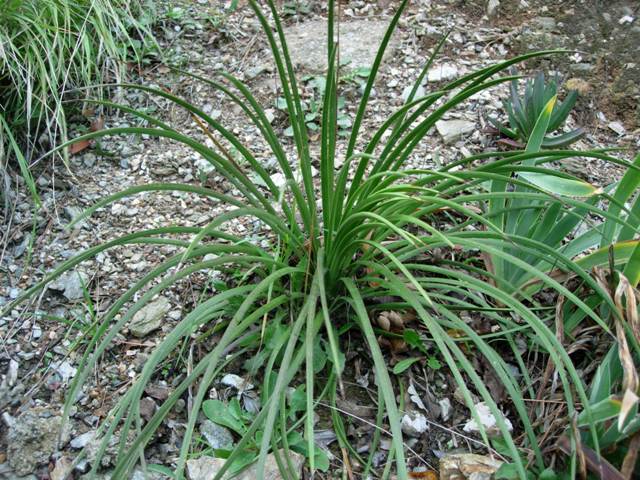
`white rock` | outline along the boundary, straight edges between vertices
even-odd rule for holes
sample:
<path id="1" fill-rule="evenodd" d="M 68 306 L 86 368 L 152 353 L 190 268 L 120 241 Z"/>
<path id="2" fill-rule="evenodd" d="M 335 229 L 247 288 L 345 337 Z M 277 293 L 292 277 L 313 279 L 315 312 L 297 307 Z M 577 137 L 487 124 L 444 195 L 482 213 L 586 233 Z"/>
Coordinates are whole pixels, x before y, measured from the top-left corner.
<path id="1" fill-rule="evenodd" d="M 454 64 L 450 63 L 443 63 L 443 64 L 434 66 L 428 71 L 427 76 L 427 80 L 430 82 L 437 82 L 451 80 L 457 77 L 459 73 L 458 67 Z"/>
<path id="2" fill-rule="evenodd" d="M 406 103 L 413 89 L 413 85 L 412 85 L 405 87 L 402 94 L 402 100 Z M 420 85 L 419 85 L 413 98 L 413 100 L 416 100 L 421 98 L 425 96 L 425 89 Z"/>
<path id="3" fill-rule="evenodd" d="M 436 122 L 436 128 L 446 144 L 452 143 L 465 135 L 472 133 L 476 128 L 476 123 L 466 120 L 448 120 L 450 121 L 441 120 Z"/>
<path id="4" fill-rule="evenodd" d="M 490 17 L 495 15 L 500 5 L 500 4 L 499 0 L 489 0 L 487 4 L 487 15 Z"/>
<path id="5" fill-rule="evenodd" d="M 451 406 L 452 408 L 451 402 L 448 398 L 444 398 L 438 401 L 441 411 L 441 417 L 444 421 L 448 420 L 451 414 Z"/>
<path id="6" fill-rule="evenodd" d="M 13 387 L 16 383 L 18 376 L 18 371 L 19 365 L 17 361 L 12 359 L 9 361 L 9 365 L 5 380 L 4 380 L 8 387 Z"/>
<path id="7" fill-rule="evenodd" d="M 625 128 L 620 122 L 616 121 L 611 121 L 613 122 L 609 122 L 608 127 L 613 131 L 620 136 L 622 136 L 626 134 L 626 130 Z"/>
<path id="8" fill-rule="evenodd" d="M 268 109 L 264 111 L 265 116 L 267 120 L 271 125 L 275 119 L 275 113 L 273 109 Z"/>
<path id="9" fill-rule="evenodd" d="M 216 473 L 224 466 L 225 460 L 220 458 L 215 458 L 208 456 L 201 456 L 200 458 L 188 460 L 186 466 L 188 480 L 209 480 L 214 478 Z"/>
<path id="10" fill-rule="evenodd" d="M 416 412 L 412 412 L 410 413 L 406 413 L 402 418 L 401 424 L 402 430 L 407 436 L 417 437 L 424 433 L 428 429 L 428 425 L 426 417 L 422 413 Z"/>
<path id="11" fill-rule="evenodd" d="M 417 406 L 421 409 L 425 411 L 427 410 L 422 400 L 416 390 L 413 384 L 411 384 L 407 390 L 407 392 L 410 396 L 410 400 Z"/>
<path id="12" fill-rule="evenodd" d="M 635 19 L 635 18 L 629 15 L 624 15 L 626 16 L 621 17 L 618 22 L 621 25 L 627 24 L 631 24 Z"/>
<path id="13" fill-rule="evenodd" d="M 497 424 L 497 419 L 492 413 L 488 405 L 483 402 L 479 402 L 474 407 L 482 425 L 488 436 L 494 436 L 502 434 Z M 480 429 L 473 416 L 472 416 L 463 427 L 463 430 L 468 433 L 479 433 Z M 502 414 L 501 414 L 508 430 L 508 431 L 512 431 L 513 427 L 510 421 Z"/>
<path id="14" fill-rule="evenodd" d="M 54 362 L 50 365 L 57 374 L 61 377 L 63 383 L 66 383 L 77 374 L 77 368 L 74 367 L 66 360 L 62 362 Z"/>
<path id="15" fill-rule="evenodd" d="M 235 374 L 226 374 L 220 381 L 223 385 L 234 388 L 240 391 L 249 390 L 253 389 L 255 387 L 248 382 L 242 377 Z"/>
<path id="16" fill-rule="evenodd" d="M 270 176 L 271 179 L 276 186 L 276 187 L 281 188 L 285 185 L 287 181 L 285 175 L 281 173 L 277 173 Z"/>

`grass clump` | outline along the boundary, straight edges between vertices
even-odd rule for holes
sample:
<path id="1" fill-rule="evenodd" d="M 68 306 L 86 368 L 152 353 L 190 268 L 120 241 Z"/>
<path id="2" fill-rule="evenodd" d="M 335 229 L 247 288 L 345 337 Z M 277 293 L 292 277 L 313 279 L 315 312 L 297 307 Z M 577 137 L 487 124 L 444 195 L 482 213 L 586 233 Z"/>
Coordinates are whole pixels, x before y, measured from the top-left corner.
<path id="1" fill-rule="evenodd" d="M 66 139 L 65 113 L 61 101 L 67 91 L 104 81 L 124 81 L 128 60 L 135 59 L 137 36 L 145 36 L 147 27 L 153 19 L 153 5 L 139 0 L 132 1 L 80 0 L 3 0 L 1 5 L 0 26 L 0 141 L 7 157 L 11 156 L 19 163 L 22 175 L 34 193 L 33 182 L 28 172 L 31 160 L 37 150 L 53 145 L 58 137 Z"/>
<path id="2" fill-rule="evenodd" d="M 125 478 L 144 457 L 145 448 L 181 398 L 192 392 L 181 450 L 171 476 L 184 479 L 185 464 L 193 453 L 196 423 L 200 412 L 235 431 L 237 440 L 230 450 L 212 452 L 227 459 L 216 480 L 256 459 L 259 479 L 269 452 L 275 455 L 284 478 L 298 478 L 287 460 L 290 450 L 306 455 L 311 472 L 328 465 L 315 441 L 314 411 L 343 395 L 346 334 L 359 339 L 375 374 L 378 393 L 377 425 L 392 435 L 385 476 L 393 467 L 401 480 L 409 478 L 401 426 L 404 404 L 402 374 L 413 365 L 408 361 L 391 370 L 378 336 L 401 336 L 417 357 L 428 351 L 437 351 L 437 366 L 451 376 L 477 425 L 482 425 L 473 398 L 481 399 L 496 418 L 497 438 L 480 429 L 479 441 L 506 458 L 503 478 L 554 477 L 542 439 L 548 436 L 539 407 L 527 404 L 541 386 L 529 369 L 529 356 L 544 359 L 562 407 L 558 429 L 567 439 L 566 475 L 575 479 L 582 465 L 577 454 L 587 442 L 598 453 L 602 436 L 593 404 L 607 398 L 602 388 L 594 395 L 563 342 L 569 316 L 574 326 L 599 325 L 609 342 L 615 343 L 612 324 L 623 325 L 622 337 L 629 341 L 624 365 L 628 370 L 640 351 L 616 296 L 566 251 L 533 228 L 526 218 L 554 215 L 555 224 L 591 215 L 609 220 L 596 243 L 606 248 L 628 228 L 635 234 L 614 248 L 627 253 L 611 265 L 607 256 L 593 256 L 589 267 L 608 268 L 618 281 L 635 287 L 638 271 L 637 213 L 624 203 L 635 194 L 640 171 L 636 163 L 622 161 L 602 151 L 577 152 L 541 149 L 556 98 L 550 98 L 537 117 L 525 150 L 474 155 L 436 169 L 408 169 L 405 162 L 441 117 L 473 95 L 515 78 L 500 75 L 527 58 L 560 53 L 556 51 L 531 53 L 470 73 L 418 99 L 414 96 L 438 49 L 424 67 L 404 105 L 366 138 L 362 131 L 369 98 L 387 46 L 407 1 L 401 2 L 374 61 L 348 135 L 344 161 L 338 168 L 339 77 L 333 1 L 328 2 L 328 65 L 319 118 L 318 155 L 312 155 L 310 128 L 274 1 L 267 1 L 267 12 L 255 0 L 249 2 L 272 49 L 297 157 L 291 164 L 262 107 L 242 82 L 224 72 L 218 79 L 200 79 L 238 105 L 261 134 L 277 160 L 285 185 L 279 188 L 248 146 L 200 108 L 163 90 L 133 85 L 127 86 L 164 98 L 187 110 L 214 142 L 212 147 L 141 111 L 149 126 L 118 128 L 87 134 L 82 139 L 119 134 L 146 134 L 178 141 L 201 155 L 243 195 L 236 199 L 206 188 L 180 184 L 153 184 L 134 187 L 100 201 L 84 215 L 126 196 L 151 191 L 185 191 L 234 207 L 202 227 L 170 226 L 132 233 L 94 247 L 65 262 L 15 302 L 24 301 L 56 277 L 106 249 L 129 244 L 174 245 L 182 250 L 135 283 L 100 319 L 68 393 L 66 416 L 88 375 L 123 327 L 155 296 L 196 272 L 228 269 L 243 272 L 238 281 L 204 297 L 162 340 L 100 428 L 101 446 L 92 467 L 95 471 L 114 436 L 121 438 L 113 478 Z M 193 365 L 146 424 L 140 416 L 140 399 L 164 362 L 202 329 L 218 336 L 212 346 Z M 580 155 L 626 166 L 629 172 L 620 196 L 548 167 L 549 162 Z M 261 392 L 251 414 L 236 400 L 226 406 L 207 400 L 209 391 L 231 362 L 242 360 Z M 356 451 L 346 437 L 344 421 L 333 408 L 332 423 L 342 450 L 360 461 L 363 478 L 369 473 L 381 437 L 375 434 L 367 458 Z M 272 232 L 266 243 L 257 244 L 224 231 L 229 222 L 242 218 L 258 219 Z M 481 357 L 505 392 L 517 434 L 512 432 L 473 359 Z M 477 315 L 490 326 L 488 334 L 477 333 L 463 312 Z M 536 295 L 542 293 L 566 306 L 571 315 L 563 317 Z M 626 411 L 621 426 L 627 435 L 638 430 Z M 598 201 L 609 202 L 626 215 L 610 215 Z M 578 284 L 594 300 L 586 301 L 567 280 Z M 397 319 L 404 315 L 415 323 L 404 328 Z M 574 234 L 577 223 L 561 232 L 565 239 Z M 627 374 L 626 390 L 638 389 Z M 239 163 L 229 153 L 232 149 L 243 159 Z M 312 178 L 314 165 L 319 169 L 319 180 Z"/>

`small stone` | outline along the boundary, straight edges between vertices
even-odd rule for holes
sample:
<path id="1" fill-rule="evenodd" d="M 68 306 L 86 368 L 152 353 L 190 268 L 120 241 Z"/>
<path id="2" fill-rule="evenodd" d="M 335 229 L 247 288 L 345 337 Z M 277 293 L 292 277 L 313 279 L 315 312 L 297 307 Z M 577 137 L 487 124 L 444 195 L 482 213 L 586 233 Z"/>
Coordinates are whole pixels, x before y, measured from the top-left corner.
<path id="1" fill-rule="evenodd" d="M 89 279 L 88 275 L 83 272 L 70 271 L 63 274 L 48 285 L 49 289 L 63 292 L 63 296 L 70 300 L 76 300 L 84 297 L 84 293 L 83 284 L 86 288 Z"/>
<path id="2" fill-rule="evenodd" d="M 617 134 L 617 135 L 622 136 L 626 134 L 626 130 L 624 126 L 620 122 L 616 121 L 611 121 L 613 122 L 609 122 L 608 127 Z"/>
<path id="3" fill-rule="evenodd" d="M 459 453 L 455 454 L 446 454 L 439 460 L 440 480 L 490 480 L 495 472 L 499 469 L 503 462 L 486 456 L 469 453 Z"/>
<path id="4" fill-rule="evenodd" d="M 410 95 L 413 90 L 413 86 L 412 85 L 404 88 L 402 95 L 402 100 L 406 103 L 409 98 Z M 420 85 L 417 89 L 413 99 L 414 100 L 420 99 L 426 95 L 425 88 Z"/>
<path id="5" fill-rule="evenodd" d="M 170 301 L 165 297 L 160 297 L 155 301 L 148 304 L 136 313 L 133 318 L 129 327 L 132 334 L 137 337 L 140 338 L 161 327 L 164 318 L 166 314 L 170 309 Z"/>
<path id="6" fill-rule="evenodd" d="M 625 15 L 618 20 L 618 23 L 621 25 L 630 24 L 634 22 L 635 18 L 630 15 Z"/>
<path id="7" fill-rule="evenodd" d="M 245 78 L 249 80 L 257 77 L 261 74 L 269 69 L 268 66 L 264 65 L 260 65 L 248 68 L 245 72 Z"/>
<path id="8" fill-rule="evenodd" d="M 165 475 L 147 470 L 146 472 L 140 468 L 136 468 L 131 475 L 130 480 L 162 480 L 166 478 Z"/>
<path id="9" fill-rule="evenodd" d="M 450 417 L 451 413 L 451 406 L 452 408 L 451 402 L 448 398 L 444 398 L 438 401 L 438 405 L 440 406 L 441 412 L 441 417 L 443 421 L 447 421 Z"/>
<path id="10" fill-rule="evenodd" d="M 454 64 L 450 63 L 443 63 L 443 64 L 434 66 L 428 71 L 427 76 L 427 80 L 430 82 L 439 82 L 444 81 L 451 80 L 457 77 L 459 73 L 458 67 Z"/>
<path id="11" fill-rule="evenodd" d="M 54 469 L 50 473 L 50 480 L 65 480 L 72 471 L 73 460 L 69 457 L 63 456 L 57 460 Z"/>
<path id="12" fill-rule="evenodd" d="M 354 69 L 364 67 L 370 67 L 374 62 L 380 44 L 387 30 L 388 24 L 383 20 L 370 21 L 366 20 L 342 21 L 340 27 L 340 59 L 348 62 L 346 69 Z M 324 72 L 327 66 L 327 27 L 324 19 L 306 21 L 303 23 L 286 28 L 285 34 L 291 57 L 292 63 L 312 72 Z M 392 38 L 385 52 L 386 56 L 391 55 L 397 44 L 397 39 Z"/>
<path id="13" fill-rule="evenodd" d="M 270 177 L 272 181 L 275 185 L 276 187 L 281 188 L 285 185 L 287 181 L 285 176 L 281 173 L 277 173 L 270 176 Z"/>
<path id="14" fill-rule="evenodd" d="M 418 412 L 409 412 L 402 417 L 401 424 L 402 431 L 407 435 L 413 437 L 418 437 L 428 430 L 428 426 L 426 417 L 422 414 Z"/>
<path id="15" fill-rule="evenodd" d="M 35 324 L 34 324 L 32 328 L 32 339 L 37 340 L 42 337 L 42 330 L 39 325 Z"/>
<path id="16" fill-rule="evenodd" d="M 90 442 L 95 438 L 96 432 L 94 431 L 89 431 L 76 437 L 70 442 L 70 446 L 75 449 L 82 449 Z"/>
<path id="17" fill-rule="evenodd" d="M 187 460 L 187 478 L 190 480 L 212 480 L 224 465 L 225 460 L 208 456 L 202 456 L 196 459 Z M 273 454 L 269 454 L 266 458 L 263 476 L 263 480 L 282 480 L 278 465 Z M 293 472 L 296 476 L 300 474 L 305 458 L 306 457 L 294 452 L 290 452 L 289 459 L 293 467 Z M 254 480 L 257 476 L 255 463 L 236 476 L 235 480 Z M 280 452 L 281 457 L 285 452 Z M 225 479 L 230 477 L 224 475 Z"/>
<path id="18" fill-rule="evenodd" d="M 188 480 L 210 480 L 214 478 L 216 473 L 224 466 L 225 460 L 220 458 L 215 458 L 208 456 L 202 456 L 196 459 L 192 459 L 188 460 L 186 466 Z"/>
<path id="19" fill-rule="evenodd" d="M 436 122 L 436 128 L 438 132 L 442 137 L 445 143 L 448 144 L 452 143 L 463 136 L 472 133 L 476 128 L 476 124 L 473 122 L 465 120 L 448 120 L 450 121 L 441 120 Z"/>
<path id="20" fill-rule="evenodd" d="M 114 203 L 116 204 L 112 204 L 111 209 L 111 214 L 114 215 L 121 215 L 125 213 L 126 212 L 126 208 L 127 207 L 122 204 Z"/>
<path id="21" fill-rule="evenodd" d="M 8 368 L 4 382 L 6 382 L 8 387 L 13 387 L 16 383 L 18 376 L 19 363 L 15 359 L 10 359 Z"/>
<path id="22" fill-rule="evenodd" d="M 7 455 L 8 461 L 15 474 L 22 476 L 31 474 L 36 468 L 49 462 L 49 457 L 55 452 L 61 425 L 61 417 L 52 415 L 45 418 L 39 415 L 47 412 L 32 409 L 26 412 L 14 420 L 7 433 Z"/>
<path id="23" fill-rule="evenodd" d="M 501 432 L 497 424 L 497 420 L 489 408 L 483 401 L 479 403 L 475 404 L 474 408 L 481 423 L 488 436 L 492 437 L 500 435 Z M 464 426 L 463 430 L 468 433 L 480 433 L 480 428 L 476 422 L 475 418 L 472 415 L 471 417 Z M 501 414 L 508 431 L 512 431 L 513 427 L 510 421 L 502 414 Z"/>
<path id="24" fill-rule="evenodd" d="M 272 124 L 275 119 L 275 111 L 272 109 L 266 109 L 264 113 L 268 123 Z"/>
<path id="25" fill-rule="evenodd" d="M 489 0 L 487 4 L 487 14 L 490 18 L 496 14 L 500 4 L 499 0 Z"/>
<path id="26" fill-rule="evenodd" d="M 577 91 L 581 95 L 586 95 L 591 91 L 591 87 L 589 83 L 584 80 L 580 78 L 573 77 L 566 81 L 565 86 L 566 90 L 573 90 Z"/>
<path id="27" fill-rule="evenodd" d="M 152 418 L 155 413 L 157 409 L 157 405 L 153 399 L 149 397 L 145 397 L 140 401 L 139 410 L 140 415 L 144 420 L 148 422 Z"/>
<path id="28" fill-rule="evenodd" d="M 60 362 L 53 362 L 51 365 L 52 369 L 61 377 L 63 383 L 66 383 L 77 374 L 77 368 L 73 367 L 67 360 Z"/>
<path id="29" fill-rule="evenodd" d="M 85 166 L 90 168 L 94 166 L 96 162 L 96 157 L 97 156 L 92 153 L 88 153 L 83 156 L 83 162 Z"/>
<path id="30" fill-rule="evenodd" d="M 229 430 L 207 419 L 201 423 L 199 430 L 200 432 L 206 439 L 209 444 L 214 450 L 219 449 L 230 449 L 234 442 L 233 436 Z"/>
<path id="31" fill-rule="evenodd" d="M 82 214 L 83 210 L 81 208 L 74 206 L 65 206 L 64 211 L 65 217 L 71 222 Z M 82 220 L 75 224 L 73 228 L 79 229 L 86 225 L 86 221 Z"/>
<path id="32" fill-rule="evenodd" d="M 254 388 L 253 384 L 250 383 L 242 377 L 235 374 L 226 374 L 220 381 L 220 383 L 226 386 L 234 388 L 241 392 L 246 390 L 250 390 Z"/>
<path id="33" fill-rule="evenodd" d="M 546 32 L 552 32 L 556 27 L 556 20 L 552 17 L 546 17 L 542 16 L 533 18 L 530 22 L 532 26 Z"/>

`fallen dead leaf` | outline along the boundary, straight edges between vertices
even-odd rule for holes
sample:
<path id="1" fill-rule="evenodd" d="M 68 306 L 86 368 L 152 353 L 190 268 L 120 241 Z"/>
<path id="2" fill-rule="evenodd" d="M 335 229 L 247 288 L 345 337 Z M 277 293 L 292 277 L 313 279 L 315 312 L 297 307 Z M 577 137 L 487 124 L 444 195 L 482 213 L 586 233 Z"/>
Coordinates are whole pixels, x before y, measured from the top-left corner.
<path id="1" fill-rule="evenodd" d="M 76 154 L 84 150 L 90 146 L 91 144 L 91 140 L 81 140 L 83 141 L 76 142 L 70 145 L 69 148 L 69 153 L 72 155 Z"/>

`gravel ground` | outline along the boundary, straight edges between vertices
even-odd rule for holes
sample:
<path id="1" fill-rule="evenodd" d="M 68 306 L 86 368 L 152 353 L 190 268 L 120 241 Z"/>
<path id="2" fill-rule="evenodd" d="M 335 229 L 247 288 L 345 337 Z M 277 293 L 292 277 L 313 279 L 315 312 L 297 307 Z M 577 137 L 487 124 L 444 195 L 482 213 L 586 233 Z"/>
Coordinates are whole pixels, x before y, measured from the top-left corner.
<path id="1" fill-rule="evenodd" d="M 84 262 L 76 274 L 65 277 L 37 298 L 32 307 L 43 315 L 32 316 L 16 310 L 0 321 L 0 403 L 4 423 L 0 433 L 0 476 L 25 475 L 29 478 L 54 478 L 77 448 L 91 441 L 91 433 L 135 375 L 155 345 L 196 301 L 210 279 L 203 275 L 180 283 L 156 306 L 162 321 L 142 331 L 124 330 L 83 389 L 67 437 L 72 440 L 57 453 L 52 435 L 68 381 L 75 375 L 82 344 L 87 342 L 93 320 L 108 309 L 126 288 L 176 250 L 171 246 L 128 246 L 101 253 L 95 260 Z M 378 80 L 363 130 L 371 129 L 402 103 L 406 88 L 418 74 L 433 47 L 447 30 L 452 32 L 425 85 L 426 89 L 531 48 L 557 46 L 580 49 L 579 53 L 550 58 L 537 66 L 583 82 L 585 92 L 566 127 L 584 126 L 588 134 L 574 147 L 581 149 L 624 145 L 638 149 L 637 67 L 620 44 L 638 37 L 639 21 L 636 2 L 613 2 L 595 19 L 595 1 L 575 2 L 504 1 L 489 13 L 483 2 L 412 0 Z M 159 182 L 203 184 L 232 196 L 240 195 L 194 154 L 178 144 L 144 137 L 109 138 L 71 157 L 70 169 L 43 164 L 37 181 L 42 193 L 42 207 L 36 209 L 23 188 L 12 192 L 0 232 L 4 240 L 0 258 L 0 308 L 63 260 L 91 246 L 129 232 L 173 224 L 203 226 L 228 207 L 184 193 L 141 194 L 117 201 L 72 229 L 64 229 L 72 218 L 99 199 L 130 186 Z M 185 75 L 173 73 L 167 66 L 178 66 L 198 75 L 213 77 L 217 71 L 226 70 L 246 81 L 271 115 L 275 129 L 286 134 L 286 115 L 276 107 L 278 94 L 273 64 L 256 20 L 245 6 L 223 20 L 214 14 L 220 9 L 199 1 L 160 23 L 157 36 L 166 56 L 163 63 L 152 63 L 139 70 L 139 83 L 160 87 L 191 100 L 237 135 L 275 175 L 275 165 L 257 131 L 248 124 L 237 107 L 229 106 L 215 90 Z M 428 135 L 410 160 L 412 167 L 429 167 L 495 147 L 495 138 L 487 130 L 486 116 L 498 114 L 506 86 L 476 96 L 444 119 L 451 122 Z M 408 442 L 416 453 L 412 464 L 434 463 L 440 451 L 469 445 L 461 428 L 468 416 L 444 374 L 431 372 L 411 380 L 416 393 L 427 405 L 428 421 L 447 428 L 432 427 L 428 437 L 417 435 Z M 377 26 L 389 19 L 396 2 L 380 0 L 376 2 L 352 1 L 343 7 L 344 37 L 343 59 L 352 54 L 350 68 L 365 66 L 381 30 Z M 306 99 L 315 95 L 313 77 L 321 69 L 316 51 L 325 13 L 319 2 L 302 3 L 310 8 L 290 9 L 285 21 L 292 37 L 299 36 L 298 64 Z M 145 109 L 180 127 L 183 133 L 204 138 L 199 126 L 184 112 L 134 90 L 119 93 L 125 103 Z M 163 438 L 149 451 L 149 460 L 171 465 L 184 419 L 177 416 L 163 429 Z M 591 160 L 575 159 L 562 166 L 600 185 L 610 181 L 620 173 Z M 227 226 L 233 233 L 260 241 L 267 235 L 260 223 L 242 219 Z M 151 411 L 177 379 L 171 369 L 146 393 Z M 356 74 L 343 84 L 347 116 L 353 116 L 361 87 Z M 363 385 L 372 380 L 369 372 L 360 372 L 355 351 L 353 378 L 360 384 L 359 405 L 343 405 L 345 410 L 371 405 Z M 89 111 L 90 119 L 100 118 L 105 127 L 134 125 L 133 118 Z M 24 462 L 8 462 L 17 445 L 29 451 Z M 287 142 L 288 152 L 294 159 L 293 142 Z M 358 47 L 349 51 L 346 38 Z M 572 11 L 582 22 L 573 21 Z"/>

